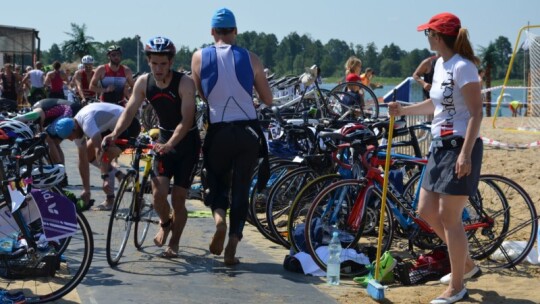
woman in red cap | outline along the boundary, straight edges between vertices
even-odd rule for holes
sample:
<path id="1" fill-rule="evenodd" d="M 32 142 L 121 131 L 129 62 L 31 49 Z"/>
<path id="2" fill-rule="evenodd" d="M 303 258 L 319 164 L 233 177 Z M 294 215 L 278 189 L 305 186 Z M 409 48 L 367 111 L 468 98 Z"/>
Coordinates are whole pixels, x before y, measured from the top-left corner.
<path id="1" fill-rule="evenodd" d="M 474 195 L 477 188 L 481 166 L 483 149 L 479 134 L 482 117 L 481 85 L 479 81 L 477 69 L 478 59 L 474 54 L 466 29 L 461 27 L 460 19 L 451 13 L 442 13 L 432 17 L 428 23 L 418 26 L 418 31 L 424 31 L 432 50 L 441 54 L 435 65 L 433 80 L 429 99 L 415 105 L 404 107 L 397 103 L 390 103 L 389 108 L 390 114 L 395 116 L 406 115 L 434 115 L 431 131 L 433 138 L 426 170 L 421 187 L 419 202 L 419 215 L 428 222 L 437 234 L 447 244 L 451 265 L 451 273 L 441 278 L 441 283 L 449 286 L 439 297 L 430 302 L 434 304 L 454 303 L 468 297 L 468 293 L 463 280 L 479 276 L 481 271 L 474 263 L 468 252 L 468 244 L 462 222 L 462 213 L 470 195 Z"/>

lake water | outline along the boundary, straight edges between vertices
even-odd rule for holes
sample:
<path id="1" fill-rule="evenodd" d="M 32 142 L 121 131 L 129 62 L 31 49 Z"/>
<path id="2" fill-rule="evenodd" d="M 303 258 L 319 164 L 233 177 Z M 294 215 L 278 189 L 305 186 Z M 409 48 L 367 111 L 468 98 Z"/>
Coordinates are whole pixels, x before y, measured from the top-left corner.
<path id="1" fill-rule="evenodd" d="M 508 102 L 514 100 L 518 100 L 524 102 L 526 99 L 526 90 L 521 89 L 507 88 L 504 92 L 504 96 L 503 103 L 499 110 L 500 112 L 498 116 L 505 117 L 510 117 L 512 113 L 508 106 Z M 382 97 L 394 89 L 396 85 L 392 84 L 393 85 L 385 85 L 381 88 L 375 89 L 374 92 L 377 97 Z M 501 88 L 491 91 L 492 105 L 491 112 L 493 116 L 497 105 L 498 98 L 501 92 Z M 336 83 L 323 83 L 321 87 L 330 90 L 338 84 Z M 484 117 L 485 115 L 485 111 L 484 109 Z"/>

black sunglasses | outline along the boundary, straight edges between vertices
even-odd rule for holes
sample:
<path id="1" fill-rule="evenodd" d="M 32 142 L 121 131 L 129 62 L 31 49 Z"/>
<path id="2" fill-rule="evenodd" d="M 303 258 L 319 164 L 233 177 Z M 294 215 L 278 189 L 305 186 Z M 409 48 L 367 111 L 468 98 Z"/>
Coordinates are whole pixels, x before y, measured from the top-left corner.
<path id="1" fill-rule="evenodd" d="M 425 36 L 430 37 L 434 37 L 436 34 L 437 33 L 429 29 L 426 29 L 424 30 Z"/>

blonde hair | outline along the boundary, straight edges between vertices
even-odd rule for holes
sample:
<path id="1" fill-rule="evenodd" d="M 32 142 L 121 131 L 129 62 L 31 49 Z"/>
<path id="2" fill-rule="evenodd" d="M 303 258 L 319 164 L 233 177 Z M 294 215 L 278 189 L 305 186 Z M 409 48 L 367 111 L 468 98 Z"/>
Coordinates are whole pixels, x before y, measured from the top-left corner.
<path id="1" fill-rule="evenodd" d="M 345 64 L 345 68 L 346 74 L 351 73 L 355 70 L 356 67 L 361 67 L 362 65 L 362 61 L 358 58 L 356 56 L 352 56 L 350 57 L 349 57 Z"/>
<path id="2" fill-rule="evenodd" d="M 481 64 L 480 63 L 480 59 L 474 55 L 474 51 L 469 40 L 468 29 L 461 27 L 459 31 L 457 36 L 453 36 L 445 35 L 439 33 L 446 45 L 454 51 L 463 57 L 471 61 L 477 65 Z"/>

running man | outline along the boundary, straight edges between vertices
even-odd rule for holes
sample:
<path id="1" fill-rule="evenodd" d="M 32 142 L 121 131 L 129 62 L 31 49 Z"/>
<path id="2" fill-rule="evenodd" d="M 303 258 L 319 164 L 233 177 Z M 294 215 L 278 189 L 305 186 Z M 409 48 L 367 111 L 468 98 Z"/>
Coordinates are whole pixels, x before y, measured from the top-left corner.
<path id="1" fill-rule="evenodd" d="M 229 238 L 224 254 L 225 265 L 239 264 L 236 254 L 237 245 L 243 236 L 243 230 L 248 212 L 250 180 L 259 156 L 264 154 L 267 150 L 266 142 L 258 120 L 252 97 L 254 87 L 258 95 L 258 99 L 270 106 L 272 102 L 272 94 L 268 84 L 262 63 L 256 55 L 245 49 L 236 46 L 237 28 L 234 14 L 228 9 L 223 8 L 216 11 L 211 22 L 211 31 L 215 44 L 194 53 L 192 60 L 192 75 L 200 95 L 207 103 L 210 123 L 203 148 L 205 166 L 207 170 L 208 192 L 204 202 L 212 208 L 216 231 L 209 247 L 211 253 L 218 255 L 222 253 L 227 232 L 226 212 L 230 207 Z"/>
<path id="2" fill-rule="evenodd" d="M 127 84 L 131 89 L 134 84 L 133 75 L 130 68 L 120 63 L 122 58 L 122 51 L 120 46 L 112 45 L 108 48 L 107 55 L 109 59 L 109 63 L 97 67 L 90 83 L 90 90 L 100 95 L 100 101 L 116 104 L 123 104 L 127 96 L 125 96 L 125 88 Z"/>
<path id="3" fill-rule="evenodd" d="M 158 177 L 152 180 L 154 207 L 161 220 L 161 228 L 153 240 L 158 247 L 163 246 L 166 242 L 169 232 L 173 231 L 167 249 L 160 255 L 165 258 L 174 258 L 178 256 L 180 238 L 187 221 L 187 211 L 185 203 L 192 181 L 193 173 L 199 158 L 201 142 L 195 120 L 196 105 L 195 100 L 195 86 L 193 80 L 185 74 L 171 70 L 176 50 L 174 44 L 168 39 L 164 37 L 153 37 L 145 44 L 145 52 L 151 72 L 137 78 L 133 92 L 126 106 L 112 133 L 103 139 L 104 144 L 114 141 L 127 127 L 146 98 L 155 110 L 159 121 L 159 139 L 154 149 L 159 153 Z M 170 215 L 170 208 L 167 199 L 170 181 L 173 176 L 174 182 L 171 195 L 172 219 Z"/>
<path id="4" fill-rule="evenodd" d="M 116 168 L 112 166 L 110 162 L 102 161 L 102 153 L 106 153 L 107 159 L 111 160 L 117 157 L 122 151 L 114 144 L 109 145 L 106 151 L 101 151 L 101 146 L 102 138 L 110 133 L 114 128 L 120 116 L 124 110 L 122 106 L 106 103 L 93 103 L 84 107 L 72 118 L 63 118 L 56 122 L 55 129 L 58 136 L 63 139 L 68 139 L 72 141 L 77 145 L 79 157 L 79 170 L 83 186 L 83 191 L 81 197 L 87 205 L 91 197 L 89 175 L 89 163 L 100 169 L 103 182 L 103 189 L 107 198 L 103 203 L 93 208 L 93 210 L 102 211 L 106 211 L 111 210 L 114 202 L 114 187 L 115 177 L 120 180 L 123 178 L 123 173 Z M 124 138 L 137 137 L 140 132 L 140 125 L 137 119 L 133 119 L 128 122 L 129 128 L 119 137 Z"/>

